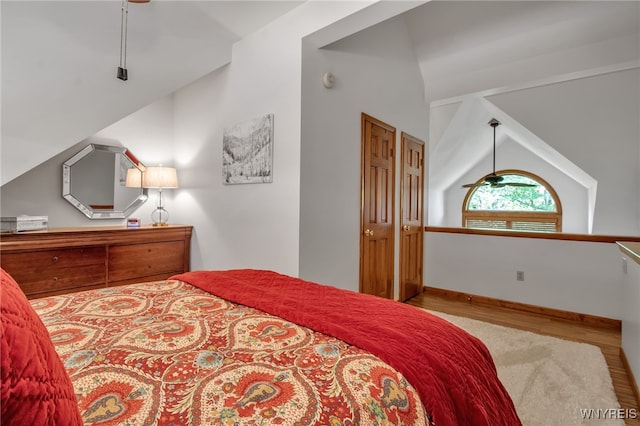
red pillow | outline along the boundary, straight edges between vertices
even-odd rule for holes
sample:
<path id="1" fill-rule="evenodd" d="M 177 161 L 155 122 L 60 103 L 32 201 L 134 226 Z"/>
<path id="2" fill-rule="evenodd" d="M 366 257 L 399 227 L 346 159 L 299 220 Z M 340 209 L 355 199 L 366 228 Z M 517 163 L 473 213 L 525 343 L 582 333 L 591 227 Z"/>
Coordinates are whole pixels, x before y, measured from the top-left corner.
<path id="1" fill-rule="evenodd" d="M 1 400 L 0 417 L 3 425 L 83 425 L 78 408 L 77 401 L 71 381 L 51 341 L 48 331 L 13 278 L 0 267 L 0 396 Z"/>

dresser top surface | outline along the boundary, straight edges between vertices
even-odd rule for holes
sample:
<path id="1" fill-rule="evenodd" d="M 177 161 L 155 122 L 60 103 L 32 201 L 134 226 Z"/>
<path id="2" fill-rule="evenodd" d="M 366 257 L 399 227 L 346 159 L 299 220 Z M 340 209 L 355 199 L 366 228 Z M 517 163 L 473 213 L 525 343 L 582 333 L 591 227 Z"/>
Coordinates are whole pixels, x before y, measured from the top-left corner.
<path id="1" fill-rule="evenodd" d="M 47 230 L 6 233 L 0 234 L 0 251 L 5 252 L 17 250 L 39 249 L 56 246 L 81 246 L 117 243 L 133 243 L 158 240 L 181 240 L 190 239 L 193 226 L 183 225 L 153 226 L 147 225 L 142 227 L 129 228 L 125 226 L 84 227 L 64 228 L 52 228 Z"/>
<path id="2" fill-rule="evenodd" d="M 44 230 L 25 231 L 17 232 L 6 232 L 0 233 L 0 240 L 6 237 L 10 237 L 34 235 L 42 235 L 64 233 L 93 232 L 114 232 L 131 231 L 133 232 L 141 230 L 154 230 L 163 231 L 161 230 L 192 228 L 192 226 L 175 224 L 171 224 L 163 226 L 144 225 L 137 227 L 127 227 L 126 225 L 112 226 L 98 226 L 76 227 L 71 227 L 51 228 Z"/>

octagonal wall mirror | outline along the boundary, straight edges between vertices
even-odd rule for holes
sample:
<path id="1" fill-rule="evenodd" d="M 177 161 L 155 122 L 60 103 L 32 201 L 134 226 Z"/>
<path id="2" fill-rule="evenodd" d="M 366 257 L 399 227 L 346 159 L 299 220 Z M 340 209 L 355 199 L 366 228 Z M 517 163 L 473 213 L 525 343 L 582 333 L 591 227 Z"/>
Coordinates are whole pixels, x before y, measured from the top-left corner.
<path id="1" fill-rule="evenodd" d="M 63 187 L 62 194 L 65 199 L 90 219 L 113 219 L 126 218 L 148 199 L 147 189 L 141 187 L 141 171 L 145 168 L 126 147 L 95 144 L 91 144 L 63 163 Z"/>

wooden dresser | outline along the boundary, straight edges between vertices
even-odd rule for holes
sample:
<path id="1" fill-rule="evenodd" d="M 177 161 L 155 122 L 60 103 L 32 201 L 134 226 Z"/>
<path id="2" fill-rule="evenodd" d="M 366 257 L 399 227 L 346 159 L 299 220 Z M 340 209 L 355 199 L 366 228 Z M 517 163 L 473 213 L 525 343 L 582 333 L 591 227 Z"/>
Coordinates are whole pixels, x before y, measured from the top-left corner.
<path id="1" fill-rule="evenodd" d="M 170 225 L 161 227 L 145 226 L 140 228 L 112 227 L 93 227 L 65 228 L 6 234 L 0 234 L 0 266 L 16 280 L 29 299 L 77 291 L 121 285 L 131 283 L 165 279 L 172 275 L 190 271 L 190 243 L 192 231 L 192 226 Z"/>

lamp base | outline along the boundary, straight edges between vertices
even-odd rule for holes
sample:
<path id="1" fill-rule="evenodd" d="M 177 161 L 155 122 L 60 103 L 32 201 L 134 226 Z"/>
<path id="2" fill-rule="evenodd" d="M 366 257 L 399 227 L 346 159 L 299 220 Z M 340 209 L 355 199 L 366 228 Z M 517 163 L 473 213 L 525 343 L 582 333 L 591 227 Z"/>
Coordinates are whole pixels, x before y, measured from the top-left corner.
<path id="1" fill-rule="evenodd" d="M 153 226 L 166 226 L 168 225 L 169 215 L 167 211 L 162 207 L 158 207 L 152 212 L 151 217 L 153 224 Z"/>

